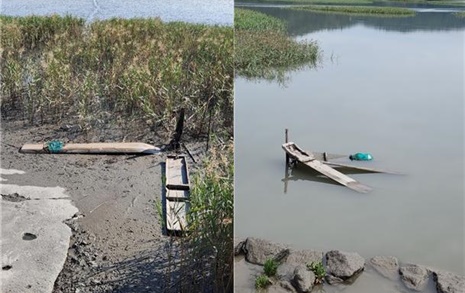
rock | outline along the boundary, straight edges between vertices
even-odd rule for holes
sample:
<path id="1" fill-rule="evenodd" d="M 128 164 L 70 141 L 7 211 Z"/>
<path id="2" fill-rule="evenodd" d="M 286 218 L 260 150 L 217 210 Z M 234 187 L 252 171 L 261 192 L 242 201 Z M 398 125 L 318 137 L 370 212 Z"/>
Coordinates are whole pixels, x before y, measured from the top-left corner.
<path id="1" fill-rule="evenodd" d="M 339 278 L 343 280 L 346 280 L 350 278 L 364 270 L 365 260 L 357 253 L 345 252 L 337 250 L 333 250 L 326 253 L 326 261 L 327 273 Z"/>
<path id="2" fill-rule="evenodd" d="M 296 288 L 297 292 L 309 292 L 312 290 L 315 280 L 315 276 L 313 272 L 307 269 L 308 268 L 304 265 L 301 265 L 297 266 L 294 272 L 294 276 L 292 280 L 292 285 Z"/>
<path id="3" fill-rule="evenodd" d="M 290 250 L 288 255 L 284 260 L 282 264 L 278 268 L 277 273 L 277 277 L 282 280 L 289 281 L 293 278 L 295 268 L 300 265 L 306 265 L 312 262 L 321 262 L 323 257 L 323 252 L 316 251 L 310 250 L 300 250 L 296 251 Z"/>
<path id="4" fill-rule="evenodd" d="M 413 264 L 409 264 L 400 267 L 399 271 L 401 279 L 407 288 L 418 291 L 422 291 L 426 285 L 426 281 L 428 277 L 428 271 L 425 267 Z"/>
<path id="5" fill-rule="evenodd" d="M 290 251 L 290 252 L 285 262 L 285 263 L 292 264 L 297 264 L 295 265 L 301 264 L 306 265 L 312 262 L 321 262 L 323 258 L 323 252 L 311 250 L 299 250 L 297 251 Z"/>
<path id="6" fill-rule="evenodd" d="M 280 281 L 280 282 L 272 284 L 266 291 L 269 292 L 278 293 L 282 293 L 297 292 L 290 282 L 284 281 Z"/>
<path id="7" fill-rule="evenodd" d="M 249 263 L 263 265 L 267 259 L 273 258 L 279 253 L 286 248 L 285 246 L 278 244 L 273 243 L 262 239 L 254 238 L 249 237 L 245 242 L 244 249 L 246 255 L 246 259 Z"/>
<path id="8" fill-rule="evenodd" d="M 390 256 L 376 256 L 370 259 L 370 263 L 378 273 L 387 278 L 393 280 L 397 279 L 398 276 L 399 266 L 397 258 Z"/>
<path id="9" fill-rule="evenodd" d="M 295 288 L 294 288 L 290 282 L 291 281 L 280 281 L 279 283 L 280 287 L 284 289 L 289 292 L 297 292 Z"/>
<path id="10" fill-rule="evenodd" d="M 244 250 L 245 240 L 234 238 L 234 256 L 244 255 Z"/>
<path id="11" fill-rule="evenodd" d="M 338 277 L 336 277 L 334 276 L 329 274 L 325 276 L 325 279 L 328 284 L 332 285 L 342 283 L 344 282 L 344 280 Z"/>
<path id="12" fill-rule="evenodd" d="M 440 271 L 433 271 L 433 278 L 436 283 L 437 293 L 461 293 L 465 292 L 465 277 L 457 275 L 452 273 Z"/>

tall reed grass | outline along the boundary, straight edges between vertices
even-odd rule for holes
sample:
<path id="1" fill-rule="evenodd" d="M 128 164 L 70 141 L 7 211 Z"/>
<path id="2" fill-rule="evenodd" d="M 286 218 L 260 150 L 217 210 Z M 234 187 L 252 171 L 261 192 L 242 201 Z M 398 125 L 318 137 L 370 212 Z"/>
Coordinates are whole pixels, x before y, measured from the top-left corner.
<path id="1" fill-rule="evenodd" d="M 164 281 L 167 285 L 166 292 L 233 292 L 233 211 L 234 207 L 233 202 L 234 198 L 233 185 L 234 168 L 233 155 L 233 141 L 224 144 L 216 140 L 214 147 L 210 149 L 207 159 L 203 162 L 202 167 L 192 178 L 190 201 L 190 210 L 187 215 L 187 227 L 183 237 L 174 237 L 170 240 L 173 241 L 169 268 L 166 275 L 169 279 Z"/>
<path id="2" fill-rule="evenodd" d="M 235 69 L 237 75 L 249 78 L 262 78 L 281 81 L 284 79 L 287 72 L 307 66 L 315 66 L 320 56 L 319 48 L 315 42 L 298 42 L 291 38 L 286 32 L 286 26 L 284 22 L 278 19 L 259 12 L 243 9 L 235 9 Z"/>
<path id="3" fill-rule="evenodd" d="M 206 132 L 207 117 L 211 114 L 219 129 L 229 133 L 233 133 L 233 29 L 229 27 L 210 26 L 181 23 L 164 23 L 158 19 L 116 19 L 96 21 L 86 25 L 83 19 L 68 16 L 63 17 L 55 16 L 1 17 L 1 108 L 3 118 L 22 119 L 34 124 L 59 123 L 64 120 L 72 120 L 81 125 L 83 129 L 89 129 L 103 123 L 123 124 L 133 122 L 142 127 L 160 130 L 168 130 L 168 122 L 174 122 L 176 109 L 185 108 L 187 120 L 185 124 L 186 131 L 197 134 Z"/>

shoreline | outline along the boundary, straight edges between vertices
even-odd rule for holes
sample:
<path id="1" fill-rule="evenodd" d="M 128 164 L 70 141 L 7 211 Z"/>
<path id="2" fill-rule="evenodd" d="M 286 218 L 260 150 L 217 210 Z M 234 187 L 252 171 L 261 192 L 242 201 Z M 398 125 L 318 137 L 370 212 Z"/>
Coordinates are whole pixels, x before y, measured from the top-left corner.
<path id="1" fill-rule="evenodd" d="M 296 250 L 290 245 L 273 242 L 257 238 L 249 237 L 244 239 L 235 239 L 234 244 L 235 260 L 236 266 L 240 266 L 243 270 L 248 267 L 253 277 L 258 277 L 262 267 L 267 260 L 280 258 L 276 277 L 270 277 L 270 292 L 311 292 L 313 288 L 332 292 L 341 286 L 349 287 L 364 286 L 360 284 L 367 281 L 380 283 L 385 287 L 389 286 L 400 292 L 410 292 L 410 290 L 425 292 L 452 293 L 458 293 L 465 288 L 465 276 L 433 267 L 405 262 L 392 256 L 376 256 L 366 260 L 356 252 L 347 252 L 338 250 L 324 251 L 317 251 L 310 249 Z M 323 285 L 312 284 L 308 291 L 303 291 L 296 282 L 301 269 L 311 263 L 321 262 L 325 268 L 326 274 Z M 310 270 L 308 274 L 314 274 Z M 247 274 L 242 271 L 242 275 Z M 362 280 L 357 283 L 358 279 Z M 236 271 L 236 275 L 240 274 Z"/>

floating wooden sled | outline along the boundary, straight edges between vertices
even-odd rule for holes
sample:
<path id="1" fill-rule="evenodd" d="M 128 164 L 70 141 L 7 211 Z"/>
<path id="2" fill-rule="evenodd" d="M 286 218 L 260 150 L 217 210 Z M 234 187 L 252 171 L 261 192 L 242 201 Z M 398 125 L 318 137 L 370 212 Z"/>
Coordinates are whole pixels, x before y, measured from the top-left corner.
<path id="1" fill-rule="evenodd" d="M 329 162 L 327 160 L 336 158 L 345 157 L 341 155 L 335 155 L 324 153 L 317 153 L 307 152 L 303 150 L 294 143 L 293 142 L 289 142 L 282 145 L 282 147 L 288 156 L 292 159 L 304 164 L 331 179 L 347 187 L 358 192 L 365 193 L 369 192 L 371 188 L 336 170 L 332 167 L 341 167 L 354 169 L 371 172 L 395 173 L 371 168 L 360 167 L 356 166 Z"/>
<path id="2" fill-rule="evenodd" d="M 61 149 L 53 152 L 52 153 L 65 154 L 155 154 L 160 152 L 160 148 L 145 143 L 133 142 L 126 143 L 72 143 L 64 144 Z M 25 144 L 20 150 L 21 153 L 32 153 L 36 154 L 41 153 L 51 153 L 46 144 L 46 143 L 42 144 Z"/>
<path id="3" fill-rule="evenodd" d="M 187 225 L 186 216 L 189 210 L 190 186 L 187 162 L 184 156 L 168 156 L 166 160 L 165 170 L 166 170 L 165 174 L 166 182 L 165 180 L 166 200 L 166 228 L 168 233 L 182 233 L 187 231 Z"/>

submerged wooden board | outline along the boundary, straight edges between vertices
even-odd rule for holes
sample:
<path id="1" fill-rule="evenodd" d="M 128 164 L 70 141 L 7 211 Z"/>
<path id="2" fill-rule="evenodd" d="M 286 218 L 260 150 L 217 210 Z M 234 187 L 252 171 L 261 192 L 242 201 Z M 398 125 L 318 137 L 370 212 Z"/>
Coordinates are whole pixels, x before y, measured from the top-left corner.
<path id="1" fill-rule="evenodd" d="M 145 154 L 147 153 L 152 154 L 160 152 L 159 148 L 145 143 L 133 142 L 126 143 L 71 143 L 65 144 L 61 150 L 56 153 L 63 154 Z M 49 151 L 45 148 L 45 144 L 25 144 L 20 150 L 21 153 L 49 153 Z"/>
<path id="2" fill-rule="evenodd" d="M 324 164 L 336 167 L 342 167 L 344 168 L 358 170 L 363 171 L 376 173 L 380 173 L 395 174 L 400 175 L 401 173 L 393 171 L 373 168 L 364 167 L 356 166 L 345 164 L 330 162 L 323 162 Z"/>
<path id="3" fill-rule="evenodd" d="M 304 151 L 300 148 L 293 142 L 289 142 L 282 145 L 282 147 L 287 154 L 301 163 L 306 165 L 311 168 L 341 184 L 349 188 L 358 192 L 365 193 L 369 192 L 371 188 L 362 184 L 350 177 L 334 169 L 329 166 L 324 164 L 315 158 L 313 153 Z"/>

